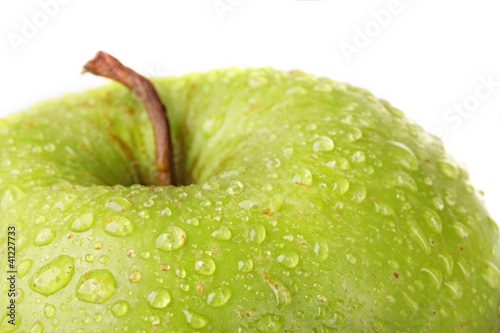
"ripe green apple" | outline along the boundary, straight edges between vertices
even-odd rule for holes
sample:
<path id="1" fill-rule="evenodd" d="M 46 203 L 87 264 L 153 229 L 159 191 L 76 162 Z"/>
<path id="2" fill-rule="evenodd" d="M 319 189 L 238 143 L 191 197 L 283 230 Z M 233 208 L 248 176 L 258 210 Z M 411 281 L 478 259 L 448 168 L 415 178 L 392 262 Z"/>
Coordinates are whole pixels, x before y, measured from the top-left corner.
<path id="1" fill-rule="evenodd" d="M 298 71 L 284 72 L 269 68 L 244 70 L 232 68 L 154 80 L 155 87 L 168 112 L 178 186 L 156 186 L 154 133 L 145 108 L 129 90 L 115 83 L 45 102 L 0 121 L 0 178 L 1 328 L 2 332 L 488 332 L 500 331 L 500 267 L 498 227 L 484 208 L 480 192 L 472 186 L 466 170 L 443 149 L 442 141 L 426 132 L 397 109 L 361 89 Z M 10 290 L 7 233 L 10 226 L 15 227 L 15 322 L 9 323 Z"/>

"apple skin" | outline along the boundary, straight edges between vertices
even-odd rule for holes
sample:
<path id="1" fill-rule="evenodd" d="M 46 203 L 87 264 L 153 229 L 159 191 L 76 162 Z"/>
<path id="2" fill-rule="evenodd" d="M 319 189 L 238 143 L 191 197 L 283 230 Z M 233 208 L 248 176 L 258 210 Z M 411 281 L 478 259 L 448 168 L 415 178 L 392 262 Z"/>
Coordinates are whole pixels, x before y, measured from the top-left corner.
<path id="1" fill-rule="evenodd" d="M 30 332 L 256 332 L 496 332 L 500 330 L 500 268 L 498 228 L 483 206 L 481 195 L 472 186 L 466 171 L 444 149 L 439 139 L 425 132 L 398 110 L 361 89 L 297 71 L 287 72 L 268 69 L 226 69 L 153 80 L 168 110 L 180 187 L 140 186 L 155 183 L 153 132 L 145 110 L 128 90 L 115 84 L 45 102 L 2 120 L 0 124 L 0 224 L 5 235 L 8 226 L 16 226 L 17 318 L 14 328 L 2 316 L 1 331 Z M 7 243 L 1 241 L 1 273 L 7 271 Z M 6 274 L 2 274 L 2 310 L 8 305 Z"/>

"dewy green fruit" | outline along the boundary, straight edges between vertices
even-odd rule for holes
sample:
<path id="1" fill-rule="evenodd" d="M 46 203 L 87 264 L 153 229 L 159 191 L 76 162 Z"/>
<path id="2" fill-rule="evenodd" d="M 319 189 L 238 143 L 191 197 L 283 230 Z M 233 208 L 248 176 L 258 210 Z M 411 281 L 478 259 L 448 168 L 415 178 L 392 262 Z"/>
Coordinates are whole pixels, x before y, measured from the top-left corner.
<path id="1" fill-rule="evenodd" d="M 156 186 L 155 149 L 152 127 L 144 108 L 129 90 L 115 84 L 45 102 L 0 121 L 0 202 L 2 293 L 1 332 L 324 332 L 498 332 L 500 328 L 500 271 L 498 228 L 483 206 L 481 196 L 470 182 L 466 171 L 444 151 L 441 141 L 405 117 L 402 112 L 361 89 L 297 71 L 283 72 L 272 69 L 224 69 L 153 81 L 169 113 L 178 186 Z M 15 326 L 9 322 L 7 226 L 16 226 Z"/>

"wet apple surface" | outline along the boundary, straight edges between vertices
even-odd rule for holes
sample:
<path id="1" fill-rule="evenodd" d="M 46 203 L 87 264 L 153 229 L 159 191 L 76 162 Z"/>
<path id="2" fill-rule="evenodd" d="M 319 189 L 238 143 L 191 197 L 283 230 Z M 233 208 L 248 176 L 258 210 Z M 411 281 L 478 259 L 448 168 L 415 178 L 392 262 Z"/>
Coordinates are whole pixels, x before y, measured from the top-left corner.
<path id="1" fill-rule="evenodd" d="M 72 332 L 255 332 L 370 332 L 493 332 L 499 329 L 500 271 L 498 228 L 485 209 L 480 194 L 471 184 L 466 170 L 444 151 L 442 143 L 386 102 L 361 89 L 298 71 L 286 72 L 269 69 L 223 69 L 177 77 L 152 79 L 167 109 L 175 158 L 176 186 L 156 186 L 154 133 L 145 108 L 130 91 L 116 83 L 49 101 L 3 119 L 0 125 L 0 225 L 16 227 L 16 322 L 11 326 L 2 311 L 1 331 Z M 4 310 L 9 302 L 7 281 L 3 278 L 1 305 Z M 3 240 L 0 246 L 2 272 L 7 272 L 6 245 Z"/>

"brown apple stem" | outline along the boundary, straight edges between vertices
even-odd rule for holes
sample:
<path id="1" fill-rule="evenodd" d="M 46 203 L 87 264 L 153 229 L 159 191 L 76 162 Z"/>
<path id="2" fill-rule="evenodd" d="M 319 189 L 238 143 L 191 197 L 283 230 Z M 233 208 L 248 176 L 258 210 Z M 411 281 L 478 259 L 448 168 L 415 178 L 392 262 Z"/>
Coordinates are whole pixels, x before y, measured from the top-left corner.
<path id="1" fill-rule="evenodd" d="M 133 70 L 125 66 L 116 58 L 100 50 L 83 68 L 83 73 L 87 72 L 114 80 L 128 87 L 140 100 L 146 108 L 151 122 L 153 126 L 156 146 L 156 155 L 157 177 L 158 185 L 175 185 L 175 179 L 173 153 L 168 121 L 166 114 L 166 109 L 152 83 L 147 79 Z"/>

